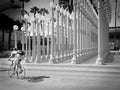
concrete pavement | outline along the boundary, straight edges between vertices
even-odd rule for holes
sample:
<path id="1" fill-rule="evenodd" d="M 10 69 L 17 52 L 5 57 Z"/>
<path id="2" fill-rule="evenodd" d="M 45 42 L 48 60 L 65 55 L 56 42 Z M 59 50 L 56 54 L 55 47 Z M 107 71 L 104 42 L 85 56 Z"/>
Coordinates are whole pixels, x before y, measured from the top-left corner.
<path id="1" fill-rule="evenodd" d="M 107 76 L 103 73 L 98 76 L 93 75 L 89 76 L 79 74 L 75 75 L 76 74 L 69 75 L 63 74 L 65 75 L 54 74 L 56 73 L 51 74 L 47 72 L 46 73 L 44 72 L 38 71 L 40 72 L 28 71 L 27 73 L 28 77 L 27 75 L 25 79 L 23 79 L 9 78 L 6 71 L 1 71 L 0 74 L 0 90 L 120 90 L 120 77 L 113 77 L 109 76 L 109 73 Z M 36 78 L 38 79 L 33 79 Z"/>
<path id="2" fill-rule="evenodd" d="M 52 67 L 50 65 L 42 64 L 39 66 L 41 64 L 28 65 L 28 67 L 26 71 L 26 77 L 23 79 L 10 78 L 8 77 L 7 68 L 4 68 L 6 67 L 0 69 L 0 90 L 120 90 L 120 65 L 119 61 L 120 59 L 119 55 L 116 55 L 115 54 L 114 59 L 109 62 L 107 62 L 107 65 L 100 66 L 96 66 L 91 63 L 91 66 L 93 67 L 90 67 L 89 61 L 85 62 L 84 64 L 73 66 L 75 65 L 69 66 L 71 65 L 62 65 L 64 66 L 56 65 L 52 65 Z M 2 58 L 5 62 L 3 63 L 2 61 L 1 65 L 4 66 L 7 60 L 7 59 Z M 71 69 L 71 71 L 61 70 L 63 71 L 58 71 L 57 69 L 66 69 L 68 70 Z M 50 69 L 55 68 L 57 70 L 49 70 L 50 67 Z M 30 67 L 33 67 L 34 65 L 34 69 L 30 69 Z M 92 59 L 92 62 L 94 62 L 94 59 Z M 47 67 L 45 71 L 44 67 Z M 97 70 L 94 72 L 92 71 Z M 8 62 L 7 66 L 9 64 Z M 87 69 L 88 71 L 88 72 L 86 71 Z M 43 67 L 43 71 L 42 69 Z M 26 65 L 27 67 L 27 64 Z M 83 65 L 83 68 L 82 66 Z M 73 68 L 70 68 L 71 67 Z M 84 71 L 81 71 L 82 70 Z"/>

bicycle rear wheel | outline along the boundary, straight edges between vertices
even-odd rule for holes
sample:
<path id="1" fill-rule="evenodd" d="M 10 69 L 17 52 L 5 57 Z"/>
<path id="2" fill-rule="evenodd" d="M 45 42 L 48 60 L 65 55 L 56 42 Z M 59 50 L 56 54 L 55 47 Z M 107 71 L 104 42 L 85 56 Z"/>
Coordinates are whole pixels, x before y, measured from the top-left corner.
<path id="1" fill-rule="evenodd" d="M 23 79 L 25 78 L 26 72 L 25 68 L 22 66 L 22 73 L 18 67 L 18 71 L 17 69 L 18 73 L 17 72 L 18 76 L 17 74 L 18 78 Z M 21 73 L 20 74 L 20 72 L 21 72 Z"/>

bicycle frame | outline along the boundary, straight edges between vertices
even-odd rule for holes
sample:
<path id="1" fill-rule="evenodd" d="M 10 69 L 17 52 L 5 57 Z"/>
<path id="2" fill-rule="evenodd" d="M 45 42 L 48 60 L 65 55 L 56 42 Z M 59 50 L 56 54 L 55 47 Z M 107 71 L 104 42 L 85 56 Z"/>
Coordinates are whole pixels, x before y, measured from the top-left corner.
<path id="1" fill-rule="evenodd" d="M 19 65 L 13 66 L 15 65 L 15 61 L 13 60 L 11 60 L 12 63 L 10 65 L 10 70 L 8 72 L 9 77 L 13 77 L 14 75 L 14 78 L 16 74 L 17 75 L 17 79 L 18 78 L 21 76 L 18 70 L 21 69 L 17 66 Z M 23 72 L 23 77 L 25 77 L 25 68 L 21 65 L 23 71 L 22 74 Z"/>

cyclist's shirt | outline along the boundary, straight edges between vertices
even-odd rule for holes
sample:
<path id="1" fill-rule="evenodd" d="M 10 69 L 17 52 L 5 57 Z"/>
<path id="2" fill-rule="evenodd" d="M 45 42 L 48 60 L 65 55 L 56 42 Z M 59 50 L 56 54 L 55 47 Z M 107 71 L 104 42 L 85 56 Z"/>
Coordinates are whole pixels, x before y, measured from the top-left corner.
<path id="1" fill-rule="evenodd" d="M 10 58 L 15 61 L 23 60 L 24 58 L 25 53 L 23 51 L 19 50 L 15 51 L 12 51 L 11 54 Z"/>
<path id="2" fill-rule="evenodd" d="M 16 59 L 16 60 L 20 60 L 20 61 L 24 59 L 24 57 L 25 53 L 23 51 L 19 50 L 18 49 L 16 56 L 15 55 Z"/>
<path id="3" fill-rule="evenodd" d="M 17 53 L 17 51 L 12 51 L 11 54 L 11 58 L 14 58 Z"/>
<path id="4" fill-rule="evenodd" d="M 18 50 L 17 54 L 24 55 L 25 55 L 24 51 L 20 50 Z"/>

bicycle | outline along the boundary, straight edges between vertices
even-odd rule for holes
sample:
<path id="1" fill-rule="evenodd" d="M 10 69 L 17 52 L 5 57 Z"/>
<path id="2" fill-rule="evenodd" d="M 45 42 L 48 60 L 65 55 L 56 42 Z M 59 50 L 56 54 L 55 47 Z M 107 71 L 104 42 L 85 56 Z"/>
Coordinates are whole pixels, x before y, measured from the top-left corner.
<path id="1" fill-rule="evenodd" d="M 17 77 L 17 79 L 22 78 L 20 79 L 25 78 L 25 74 L 26 74 L 25 68 L 21 65 L 22 70 L 21 74 L 20 71 L 21 71 L 19 67 L 18 66 L 17 64 L 15 68 L 14 65 L 14 60 L 7 60 L 12 62 L 9 67 L 8 74 L 10 78 L 14 78 Z"/>

